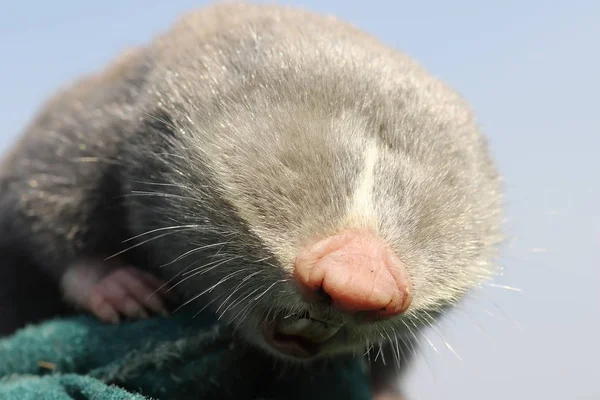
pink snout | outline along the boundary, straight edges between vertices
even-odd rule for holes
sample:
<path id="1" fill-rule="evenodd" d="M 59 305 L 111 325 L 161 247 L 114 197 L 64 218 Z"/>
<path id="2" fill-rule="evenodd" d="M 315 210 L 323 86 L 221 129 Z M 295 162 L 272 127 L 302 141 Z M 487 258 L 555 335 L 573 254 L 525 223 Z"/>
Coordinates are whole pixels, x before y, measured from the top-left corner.
<path id="1" fill-rule="evenodd" d="M 366 313 L 376 318 L 388 318 L 405 312 L 412 302 L 412 285 L 405 266 L 392 251 L 373 233 L 362 231 L 350 231 L 323 239 L 303 250 L 297 258 L 294 267 L 294 278 L 309 299 L 312 293 L 321 290 L 331 298 L 332 303 L 339 311 L 349 313 Z"/>

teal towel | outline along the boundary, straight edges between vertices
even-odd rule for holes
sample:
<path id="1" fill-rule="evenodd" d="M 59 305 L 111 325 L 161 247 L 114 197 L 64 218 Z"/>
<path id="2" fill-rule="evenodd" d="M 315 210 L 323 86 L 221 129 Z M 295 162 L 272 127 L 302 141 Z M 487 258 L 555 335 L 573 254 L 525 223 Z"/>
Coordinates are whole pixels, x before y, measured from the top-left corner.
<path id="1" fill-rule="evenodd" d="M 283 366 L 272 359 L 236 341 L 229 330 L 217 324 L 208 316 L 191 318 L 185 314 L 166 318 L 156 318 L 117 325 L 106 325 L 90 317 L 84 316 L 52 321 L 27 327 L 0 341 L 0 400 L 27 400 L 31 399 L 66 400 L 231 399 L 274 400 L 283 399 L 366 400 L 370 398 L 369 382 L 362 363 L 357 359 L 345 358 L 312 365 L 310 369 Z"/>

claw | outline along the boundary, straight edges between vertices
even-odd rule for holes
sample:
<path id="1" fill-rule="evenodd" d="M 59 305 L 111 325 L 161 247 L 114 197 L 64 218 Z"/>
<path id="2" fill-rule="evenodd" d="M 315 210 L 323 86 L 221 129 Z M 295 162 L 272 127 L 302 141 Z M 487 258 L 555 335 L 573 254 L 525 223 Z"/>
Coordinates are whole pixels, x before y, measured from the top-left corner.
<path id="1" fill-rule="evenodd" d="M 119 323 L 122 316 L 132 319 L 145 319 L 151 314 L 168 315 L 168 311 L 162 299 L 163 294 L 161 288 L 164 284 L 161 280 L 141 270 L 127 266 L 119 267 L 107 270 L 107 266 L 101 263 L 96 264 L 90 263 L 83 263 L 73 266 L 63 277 L 63 286 L 66 296 L 72 300 L 75 304 L 91 312 L 104 322 L 111 323 Z"/>

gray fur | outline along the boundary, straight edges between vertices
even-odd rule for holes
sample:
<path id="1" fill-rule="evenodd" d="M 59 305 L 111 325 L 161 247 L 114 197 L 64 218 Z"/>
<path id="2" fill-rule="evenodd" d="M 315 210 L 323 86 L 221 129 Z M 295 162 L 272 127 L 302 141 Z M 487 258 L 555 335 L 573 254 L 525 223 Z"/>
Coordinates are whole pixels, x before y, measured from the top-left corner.
<path id="1" fill-rule="evenodd" d="M 130 51 L 107 70 L 75 83 L 51 99 L 5 160 L 1 169 L 3 241 L 17 240 L 41 268 L 60 278 L 66 267 L 80 257 L 106 257 L 138 243 L 149 241 L 119 255 L 125 260 L 175 282 L 184 301 L 219 283 L 214 289 L 185 306 L 199 309 L 208 303 L 225 319 L 236 323 L 248 339 L 262 345 L 253 329 L 278 312 L 308 310 L 346 321 L 349 327 L 333 352 L 358 350 L 359 346 L 380 341 L 382 333 L 401 340 L 413 337 L 407 328 L 417 329 L 494 272 L 493 256 L 500 239 L 501 183 L 484 140 L 464 99 L 397 50 L 339 20 L 290 8 L 222 3 L 188 15 L 146 47 Z M 376 230 L 406 264 L 414 286 L 414 301 L 407 315 L 370 325 L 335 313 L 325 306 L 304 304 L 289 275 L 291 264 L 302 246 L 316 238 L 347 228 L 363 226 Z M 365 164 L 365 147 L 376 146 L 371 210 L 353 210 L 351 202 Z M 184 280 L 181 273 L 205 265 L 201 272 Z"/>

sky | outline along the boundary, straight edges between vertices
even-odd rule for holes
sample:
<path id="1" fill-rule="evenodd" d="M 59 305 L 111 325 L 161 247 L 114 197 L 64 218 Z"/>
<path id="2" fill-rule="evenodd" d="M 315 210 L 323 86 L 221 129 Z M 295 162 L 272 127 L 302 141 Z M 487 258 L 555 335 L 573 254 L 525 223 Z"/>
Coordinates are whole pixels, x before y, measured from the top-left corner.
<path id="1" fill-rule="evenodd" d="M 409 399 L 600 399 L 600 178 L 600 22 L 600 2 L 572 0 L 568 1 L 488 2 L 460 0 L 448 1 L 289 1 L 278 2 L 338 16 L 379 37 L 383 42 L 411 55 L 433 74 L 445 80 L 469 100 L 487 137 L 506 184 L 507 242 L 502 255 L 504 275 L 471 296 L 435 328 L 425 333 L 428 338 L 405 383 Z M 22 0 L 4 4 L 0 18 L 0 120 L 4 123 L 0 136 L 0 150 L 5 150 L 27 123 L 47 96 L 67 81 L 103 67 L 124 48 L 143 43 L 170 26 L 181 13 L 205 5 L 207 1 L 175 0 L 168 1 L 106 0 L 99 2 L 68 1 L 48 2 Z M 448 342 L 457 356 L 444 345 Z M 507 285 L 520 291 L 498 287 Z"/>

